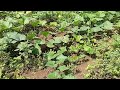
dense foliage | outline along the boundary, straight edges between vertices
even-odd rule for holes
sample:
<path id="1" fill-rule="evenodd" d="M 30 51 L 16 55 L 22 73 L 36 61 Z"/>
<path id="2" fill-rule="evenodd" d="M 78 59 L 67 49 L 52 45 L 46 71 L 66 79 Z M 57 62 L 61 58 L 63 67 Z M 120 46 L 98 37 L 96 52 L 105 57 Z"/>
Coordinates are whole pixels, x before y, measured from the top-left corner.
<path id="1" fill-rule="evenodd" d="M 0 11 L 0 79 L 9 79 L 28 78 L 21 75 L 27 70 L 33 71 L 39 69 L 43 69 L 49 67 L 53 68 L 55 70 L 49 74 L 47 78 L 52 79 L 75 79 L 74 72 L 73 71 L 76 66 L 81 63 L 85 61 L 85 57 L 89 56 L 97 63 L 92 66 L 88 66 L 88 74 L 85 75 L 85 78 L 120 78 L 120 65 L 119 67 L 120 61 L 119 62 L 120 54 L 119 56 L 120 40 L 120 12 L 118 11 L 13 11 Z"/>

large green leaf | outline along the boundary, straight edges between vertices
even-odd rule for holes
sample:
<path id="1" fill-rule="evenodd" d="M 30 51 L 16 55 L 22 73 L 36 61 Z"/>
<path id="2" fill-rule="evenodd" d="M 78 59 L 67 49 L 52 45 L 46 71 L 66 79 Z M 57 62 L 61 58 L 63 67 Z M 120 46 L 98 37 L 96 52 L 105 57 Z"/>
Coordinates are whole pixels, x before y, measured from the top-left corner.
<path id="1" fill-rule="evenodd" d="M 100 17 L 102 18 L 105 17 L 105 12 L 103 11 L 98 11 L 99 18 Z"/>
<path id="2" fill-rule="evenodd" d="M 63 72 L 64 71 L 70 68 L 66 67 L 68 66 L 63 65 L 63 66 L 58 67 L 59 70 Z"/>
<path id="3" fill-rule="evenodd" d="M 34 39 L 35 35 L 36 37 L 36 33 L 32 31 L 27 34 L 27 39 L 31 40 Z"/>
<path id="4" fill-rule="evenodd" d="M 120 27 L 120 22 L 119 20 L 116 24 L 117 27 Z"/>
<path id="5" fill-rule="evenodd" d="M 79 56 L 75 55 L 71 56 L 70 55 L 68 59 L 70 62 L 74 62 L 78 60 L 79 60 Z"/>
<path id="6" fill-rule="evenodd" d="M 83 26 L 78 30 L 81 31 L 85 31 L 91 28 L 88 26 Z"/>
<path id="7" fill-rule="evenodd" d="M 60 50 L 63 54 L 66 50 L 67 51 L 66 47 L 60 47 Z"/>
<path id="8" fill-rule="evenodd" d="M 62 41 L 62 37 L 55 37 L 54 39 L 54 43 L 61 43 Z"/>
<path id="9" fill-rule="evenodd" d="M 40 33 L 46 37 L 50 34 L 49 33 L 48 31 L 43 31 Z"/>
<path id="10" fill-rule="evenodd" d="M 47 47 L 53 48 L 54 46 L 54 40 L 49 40 L 51 41 L 47 42 Z"/>
<path id="11" fill-rule="evenodd" d="M 109 22 L 111 21 L 107 21 L 103 23 L 102 26 L 103 29 L 108 30 L 115 29 L 113 27 L 113 23 Z"/>
<path id="12" fill-rule="evenodd" d="M 57 22 L 50 22 L 50 26 L 57 26 Z"/>
<path id="13" fill-rule="evenodd" d="M 53 72 L 47 75 L 49 76 L 46 78 L 51 79 L 60 79 L 61 77 L 59 73 L 59 71 L 55 71 Z"/>
<path id="14" fill-rule="evenodd" d="M 46 25 L 47 21 L 45 20 L 40 20 L 39 23 L 39 25 L 43 25 L 42 26 Z"/>
<path id="15" fill-rule="evenodd" d="M 41 48 L 38 44 L 35 44 L 35 48 L 38 49 L 39 55 L 42 53 Z"/>
<path id="16" fill-rule="evenodd" d="M 77 45 L 72 45 L 69 47 L 70 51 L 75 52 L 77 53 L 81 47 L 79 44 L 75 44 Z"/>
<path id="17" fill-rule="evenodd" d="M 81 30 L 78 28 L 80 27 L 76 26 L 70 29 L 72 30 L 72 31 L 76 33 Z"/>
<path id="18" fill-rule="evenodd" d="M 53 51 L 51 51 L 47 53 L 47 59 L 50 60 L 55 58 L 56 57 L 56 53 Z"/>
<path id="19" fill-rule="evenodd" d="M 94 32 L 98 32 L 104 30 L 98 26 L 96 27 L 91 28 L 91 31 Z"/>
<path id="20" fill-rule="evenodd" d="M 69 35 L 65 35 L 67 36 L 64 36 L 62 41 L 65 43 L 68 43 L 69 41 Z"/>
<path id="21" fill-rule="evenodd" d="M 66 75 L 63 79 L 76 79 L 73 75 L 69 74 L 70 75 Z"/>
<path id="22" fill-rule="evenodd" d="M 32 20 L 34 21 L 30 21 L 32 22 L 30 23 L 33 27 L 38 26 L 39 22 L 39 20 Z"/>
<path id="23" fill-rule="evenodd" d="M 20 42 L 22 43 L 18 44 L 17 48 L 21 51 L 26 49 L 27 47 L 28 49 L 28 43 L 26 42 Z"/>
<path id="24" fill-rule="evenodd" d="M 33 48 L 32 50 L 32 54 L 37 55 L 39 54 L 39 52 L 37 48 Z"/>
<path id="25" fill-rule="evenodd" d="M 63 60 L 67 59 L 67 56 L 65 56 L 62 54 L 56 57 L 58 58 L 55 59 L 59 60 Z"/>
<path id="26" fill-rule="evenodd" d="M 26 17 L 24 20 L 24 25 L 27 24 L 29 24 L 30 20 L 31 19 Z"/>
<path id="27" fill-rule="evenodd" d="M 63 59 L 58 59 L 60 60 L 56 61 L 57 66 L 59 63 L 59 65 L 64 63 L 65 60 Z"/>
<path id="28" fill-rule="evenodd" d="M 74 21 L 84 21 L 84 18 L 81 16 L 80 15 L 76 15 Z"/>
<path id="29" fill-rule="evenodd" d="M 53 68 L 58 66 L 57 65 L 55 62 L 55 61 L 48 61 L 45 66 L 48 66 Z"/>
<path id="30" fill-rule="evenodd" d="M 75 38 L 77 42 L 80 42 L 83 37 L 80 35 L 74 35 L 74 39 Z"/>
<path id="31" fill-rule="evenodd" d="M 16 32 L 8 32 L 8 34 L 7 32 L 5 36 L 7 36 L 7 38 L 12 39 L 18 41 L 26 40 L 26 36 L 22 34 L 20 34 Z"/>
<path id="32" fill-rule="evenodd" d="M 85 45 L 84 46 L 84 50 L 90 54 L 91 54 L 95 53 L 94 49 L 92 47 Z"/>

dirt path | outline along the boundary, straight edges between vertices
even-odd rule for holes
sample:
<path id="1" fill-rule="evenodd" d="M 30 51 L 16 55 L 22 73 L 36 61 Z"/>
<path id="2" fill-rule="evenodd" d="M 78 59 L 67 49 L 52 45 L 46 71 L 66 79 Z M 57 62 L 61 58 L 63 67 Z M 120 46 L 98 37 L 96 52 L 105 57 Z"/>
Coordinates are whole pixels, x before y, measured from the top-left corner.
<path id="1" fill-rule="evenodd" d="M 75 77 L 78 79 L 84 79 L 84 74 L 88 73 L 87 72 L 86 67 L 87 69 L 87 66 L 93 63 L 93 60 L 90 60 L 82 64 L 77 66 L 76 69 L 77 71 L 81 71 L 79 73 L 75 74 Z"/>
<path id="2" fill-rule="evenodd" d="M 29 72 L 22 75 L 26 77 L 29 79 L 45 79 L 49 73 L 53 71 L 53 69 L 49 68 L 43 70 L 39 70 L 35 72 Z"/>
<path id="3" fill-rule="evenodd" d="M 39 70 L 35 72 L 29 72 L 25 74 L 22 75 L 26 77 L 29 79 L 46 79 L 47 76 L 50 72 L 55 71 L 51 68 L 46 68 L 48 69 L 40 70 Z M 84 64 L 79 65 L 74 69 L 78 71 L 79 71 L 79 72 L 75 74 L 75 77 L 78 79 L 84 79 L 84 77 L 83 77 L 86 72 L 87 74 L 87 70 L 86 69 L 88 65 L 93 63 L 93 60 L 89 60 L 89 61 L 82 63 Z"/>

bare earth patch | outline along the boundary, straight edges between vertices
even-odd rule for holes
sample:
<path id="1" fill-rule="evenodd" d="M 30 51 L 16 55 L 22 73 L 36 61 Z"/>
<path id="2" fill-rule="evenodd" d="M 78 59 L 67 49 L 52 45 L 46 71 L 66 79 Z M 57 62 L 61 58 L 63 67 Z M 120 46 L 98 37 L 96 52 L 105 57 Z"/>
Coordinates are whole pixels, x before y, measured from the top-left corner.
<path id="1" fill-rule="evenodd" d="M 39 70 L 35 72 L 29 72 L 22 75 L 24 76 L 28 79 L 46 79 L 48 74 L 53 71 L 55 71 L 51 68 L 46 68 L 48 69 L 40 70 Z"/>
<path id="2" fill-rule="evenodd" d="M 89 60 L 89 61 L 82 63 L 84 64 L 79 65 L 74 69 L 78 71 L 79 71 L 79 72 L 75 74 L 75 77 L 78 79 L 84 79 L 84 74 L 88 73 L 87 72 L 86 68 L 87 68 L 88 65 L 93 64 L 93 60 Z"/>
<path id="3" fill-rule="evenodd" d="M 23 74 L 23 76 L 24 76 L 28 79 L 46 79 L 49 73 L 54 71 L 54 69 L 50 68 L 46 68 L 48 69 L 40 70 L 39 70 L 35 72 L 28 72 Z M 93 64 L 93 60 L 88 60 L 90 61 L 85 62 L 80 65 L 78 65 L 75 69 L 75 71 L 78 71 L 75 75 L 76 78 L 79 79 L 84 79 L 84 74 L 88 73 L 87 72 L 86 68 L 87 68 L 88 65 Z"/>

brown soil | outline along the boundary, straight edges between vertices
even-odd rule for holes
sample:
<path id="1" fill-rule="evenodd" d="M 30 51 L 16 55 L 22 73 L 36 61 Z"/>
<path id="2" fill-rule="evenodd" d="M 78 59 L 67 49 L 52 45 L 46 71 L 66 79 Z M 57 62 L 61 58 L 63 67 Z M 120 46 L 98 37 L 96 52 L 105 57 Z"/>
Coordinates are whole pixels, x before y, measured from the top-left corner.
<path id="1" fill-rule="evenodd" d="M 41 39 L 45 41 L 50 41 L 48 40 L 53 39 L 52 35 L 49 35 L 46 37 L 43 35 L 38 34 L 39 39 Z"/>
<path id="2" fill-rule="evenodd" d="M 80 65 L 78 65 L 75 69 L 76 72 L 75 77 L 78 79 L 84 79 L 84 74 L 88 73 L 87 72 L 86 68 L 88 67 L 86 66 L 93 64 L 93 60 L 88 60 L 90 61 L 85 62 Z"/>
<path id="3" fill-rule="evenodd" d="M 48 74 L 53 71 L 55 71 L 51 68 L 46 68 L 48 69 L 40 70 L 39 70 L 35 72 L 28 72 L 23 74 L 23 76 L 24 76 L 28 79 L 46 79 Z M 87 66 L 93 63 L 93 60 L 90 59 L 86 62 L 84 62 L 80 65 L 76 65 L 78 66 L 74 69 L 75 75 L 75 77 L 78 79 L 84 79 L 84 74 L 87 73 L 87 69 L 86 71 Z"/>
<path id="4" fill-rule="evenodd" d="M 53 71 L 55 71 L 51 68 L 46 68 L 48 69 L 40 70 L 39 70 L 35 72 L 28 72 L 23 74 L 23 76 L 24 76 L 28 79 L 46 79 L 48 74 Z"/>
<path id="5" fill-rule="evenodd" d="M 40 40 L 41 39 L 45 41 L 48 41 L 54 38 L 50 33 L 46 38 L 44 35 L 37 34 L 39 35 L 37 36 Z M 61 37 L 65 35 L 67 33 L 63 32 L 59 32 L 61 33 L 58 33 L 54 36 L 58 37 Z"/>
<path id="6" fill-rule="evenodd" d="M 61 32 L 59 33 L 58 33 L 54 36 L 60 37 L 65 35 L 67 33 L 65 32 Z"/>

